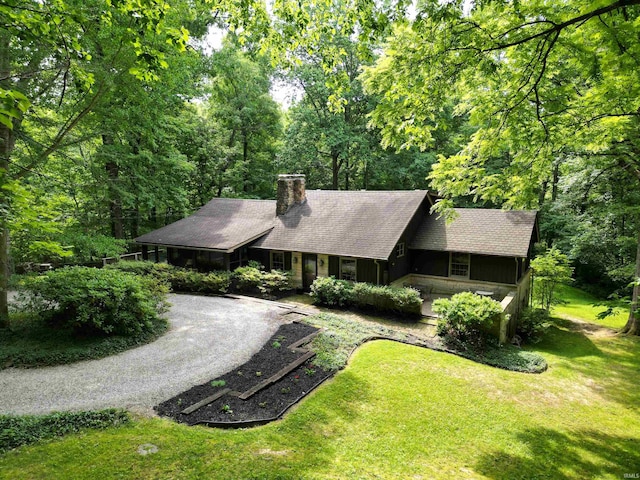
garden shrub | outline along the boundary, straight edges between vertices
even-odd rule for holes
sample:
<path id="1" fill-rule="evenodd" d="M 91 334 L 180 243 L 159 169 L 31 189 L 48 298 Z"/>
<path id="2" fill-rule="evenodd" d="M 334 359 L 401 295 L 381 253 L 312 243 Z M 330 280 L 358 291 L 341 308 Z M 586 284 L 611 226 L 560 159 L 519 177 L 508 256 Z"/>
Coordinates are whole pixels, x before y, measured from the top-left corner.
<path id="1" fill-rule="evenodd" d="M 77 412 L 58 412 L 41 416 L 24 416 L 0 415 L 0 454 L 17 447 L 34 443 L 38 441 L 80 431 L 87 428 L 98 429 L 124 425 L 130 422 L 129 414 L 125 410 L 113 409 L 97 411 Z"/>
<path id="2" fill-rule="evenodd" d="M 272 270 L 269 272 L 261 272 L 261 283 L 258 288 L 263 294 L 270 295 L 276 292 L 280 292 L 287 291 L 292 289 L 290 273 L 278 270 Z"/>
<path id="3" fill-rule="evenodd" d="M 315 279 L 310 288 L 312 297 L 316 303 L 329 306 L 348 306 L 352 304 L 352 292 L 353 284 L 344 280 L 338 280 L 332 277 L 319 277 Z"/>
<path id="4" fill-rule="evenodd" d="M 158 263 L 150 261 L 146 261 L 120 261 L 106 266 L 105 269 L 114 269 L 138 275 L 150 275 L 160 279 L 167 279 L 174 271 L 177 268 L 167 263 Z"/>
<path id="5" fill-rule="evenodd" d="M 153 331 L 160 318 L 167 308 L 166 295 L 168 288 L 166 284 L 150 276 L 143 277 L 112 269 L 99 269 L 84 267 L 66 267 L 40 276 L 26 278 L 23 285 L 30 299 L 29 308 L 51 321 L 54 326 L 70 327 L 77 333 L 92 335 L 98 334 L 130 336 Z"/>
<path id="6" fill-rule="evenodd" d="M 223 294 L 230 291 L 241 292 L 258 292 L 267 295 L 292 289 L 289 272 L 275 270 L 268 272 L 260 270 L 261 266 L 258 262 L 250 261 L 248 266 L 240 267 L 233 272 L 223 271 L 216 271 L 204 273 L 195 270 L 177 267 L 168 264 L 145 261 L 123 261 L 106 266 L 109 269 L 114 269 L 142 275 L 148 275 L 170 284 L 172 291 L 181 292 L 215 294 Z"/>
<path id="7" fill-rule="evenodd" d="M 262 282 L 262 272 L 254 266 L 246 266 L 244 267 L 240 267 L 233 271 L 233 278 L 235 286 L 239 291 L 248 291 L 258 289 Z"/>
<path id="8" fill-rule="evenodd" d="M 437 330 L 438 335 L 442 336 L 446 342 L 465 347 L 480 348 L 484 347 L 487 331 L 493 326 L 494 322 L 503 311 L 500 303 L 488 297 L 481 296 L 470 292 L 464 292 L 454 295 L 449 299 L 443 298 L 435 300 L 432 305 L 432 310 L 439 315 Z"/>
<path id="9" fill-rule="evenodd" d="M 413 315 L 421 315 L 422 299 L 419 292 L 415 289 L 411 288 L 395 288 L 387 286 L 381 286 L 360 282 L 354 284 L 351 293 L 351 300 L 355 306 L 365 309 L 370 309 L 382 312 L 389 312 Z"/>
<path id="10" fill-rule="evenodd" d="M 542 337 L 550 325 L 550 318 L 549 313 L 547 310 L 540 308 L 526 308 L 521 314 L 516 328 L 516 332 L 525 343 L 536 343 L 541 340 Z"/>
<path id="11" fill-rule="evenodd" d="M 311 293 L 316 303 L 331 306 L 345 307 L 350 306 L 370 310 L 417 316 L 421 313 L 422 300 L 418 291 L 411 288 L 395 288 L 388 286 L 382 286 L 361 282 L 354 283 L 342 280 L 337 280 L 333 277 L 318 277 L 311 286 Z"/>

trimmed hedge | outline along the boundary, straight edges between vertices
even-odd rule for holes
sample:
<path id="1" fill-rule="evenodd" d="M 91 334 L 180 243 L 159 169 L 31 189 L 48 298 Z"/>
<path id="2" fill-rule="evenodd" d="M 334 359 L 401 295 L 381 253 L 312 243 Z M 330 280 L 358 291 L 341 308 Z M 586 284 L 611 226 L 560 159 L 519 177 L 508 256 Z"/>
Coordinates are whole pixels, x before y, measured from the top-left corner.
<path id="1" fill-rule="evenodd" d="M 228 292 L 249 293 L 258 292 L 267 295 L 292 289 L 289 273 L 276 270 L 264 271 L 253 265 L 237 268 L 234 272 L 222 271 L 215 271 L 208 273 L 204 273 L 194 270 L 177 267 L 167 264 L 144 261 L 123 261 L 106 266 L 107 269 L 114 269 L 141 275 L 151 276 L 170 285 L 173 292 L 216 294 L 223 294 Z"/>
<path id="2" fill-rule="evenodd" d="M 76 433 L 84 429 L 101 429 L 128 424 L 130 420 L 130 416 L 126 411 L 117 409 L 108 409 L 99 411 L 77 412 L 58 412 L 41 416 L 24 416 L 0 415 L 0 453 L 25 445 L 32 444 L 42 440 L 61 436 L 71 433 Z"/>
<path id="3" fill-rule="evenodd" d="M 342 280 L 337 280 L 333 277 L 318 277 L 311 286 L 311 292 L 315 302 L 322 305 L 347 307 L 352 306 L 363 309 L 379 312 L 386 312 L 413 316 L 417 317 L 421 314 L 422 300 L 418 291 L 412 288 L 395 288 L 388 286 L 382 286 L 359 282 L 353 283 Z"/>
<path id="4" fill-rule="evenodd" d="M 26 291 L 29 301 L 27 309 L 34 311 L 54 325 L 61 328 L 71 327 L 76 333 L 88 335 L 98 334 L 132 336 L 153 332 L 162 314 L 167 310 L 166 295 L 168 288 L 162 281 L 149 277 L 141 277 L 121 271 L 83 267 L 66 267 L 35 277 L 24 278 L 21 288 Z"/>

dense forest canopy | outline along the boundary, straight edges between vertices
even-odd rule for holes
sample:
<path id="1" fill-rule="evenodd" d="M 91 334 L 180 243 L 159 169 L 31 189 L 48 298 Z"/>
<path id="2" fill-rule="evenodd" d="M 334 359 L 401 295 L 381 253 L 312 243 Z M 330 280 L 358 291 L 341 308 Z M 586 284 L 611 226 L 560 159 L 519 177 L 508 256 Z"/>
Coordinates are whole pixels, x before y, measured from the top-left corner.
<path id="1" fill-rule="evenodd" d="M 435 189 L 444 196 L 437 209 L 446 215 L 452 205 L 540 209 L 543 239 L 572 257 L 578 281 L 601 294 L 634 295 L 628 332 L 639 333 L 634 314 L 639 289 L 631 283 L 640 276 L 640 168 L 638 134 L 640 103 L 640 47 L 639 32 L 640 0 L 558 1 L 360 1 L 186 2 L 77 0 L 14 0 L 0 4 L 0 275 L 0 319 L 6 319 L 8 279 L 16 266 L 41 262 L 88 262 L 124 251 L 135 236 L 187 215 L 214 196 L 273 198 L 276 173 L 303 172 L 312 188 L 353 189 Z M 301 92 L 287 109 L 278 104 L 270 95 L 275 80 Z M 227 33 L 223 43 L 212 50 L 205 45 L 211 27 Z"/>

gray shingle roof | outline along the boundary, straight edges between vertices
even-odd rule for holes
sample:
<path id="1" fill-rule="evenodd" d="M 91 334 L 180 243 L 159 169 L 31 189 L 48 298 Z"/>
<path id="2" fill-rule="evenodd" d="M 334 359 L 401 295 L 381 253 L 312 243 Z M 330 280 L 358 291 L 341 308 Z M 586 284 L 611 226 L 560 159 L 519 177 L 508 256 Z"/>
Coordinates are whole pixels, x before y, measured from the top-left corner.
<path id="1" fill-rule="evenodd" d="M 194 214 L 188 217 L 134 239 L 138 244 L 166 245 L 215 250 L 229 251 L 249 242 L 269 231 L 273 227 L 275 215 L 276 201 L 216 198 L 209 202 Z"/>
<path id="2" fill-rule="evenodd" d="M 437 215 L 429 215 L 419 227 L 414 238 L 410 243 L 409 248 L 416 249 L 457 252 L 514 257 L 527 257 L 530 243 L 534 231 L 537 211 L 513 211 L 490 209 L 460 209 L 454 209 L 458 216 L 448 227 L 443 217 L 438 220 Z"/>
<path id="3" fill-rule="evenodd" d="M 377 259 L 387 259 L 419 207 L 426 197 L 427 191 L 333 191 L 307 190 L 307 203 L 293 207 L 284 215 L 276 218 L 274 228 L 254 245 L 255 247 L 276 250 L 295 251 Z"/>

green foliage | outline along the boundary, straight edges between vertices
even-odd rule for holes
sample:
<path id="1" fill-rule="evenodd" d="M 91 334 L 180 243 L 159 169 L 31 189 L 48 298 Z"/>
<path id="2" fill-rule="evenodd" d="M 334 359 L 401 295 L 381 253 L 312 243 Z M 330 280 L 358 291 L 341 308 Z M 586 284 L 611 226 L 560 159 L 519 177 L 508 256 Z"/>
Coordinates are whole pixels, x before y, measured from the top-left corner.
<path id="1" fill-rule="evenodd" d="M 151 332 L 162 314 L 168 309 L 165 298 L 169 288 L 163 283 L 149 277 L 141 277 L 111 269 L 97 269 L 82 267 L 67 267 L 57 270 L 48 272 L 42 276 L 25 278 L 23 286 L 30 301 L 29 308 L 61 327 L 71 327 L 75 332 L 87 335 L 121 335 L 128 336 Z"/>
<path id="2" fill-rule="evenodd" d="M 105 269 L 113 269 L 137 275 L 150 275 L 155 277 L 160 280 L 167 279 L 177 268 L 167 263 L 159 263 L 148 261 L 120 261 L 113 264 L 106 265 Z"/>
<path id="3" fill-rule="evenodd" d="M 546 309 L 526 308 L 521 314 L 517 325 L 516 332 L 525 343 L 536 343 L 540 341 L 550 325 L 550 318 L 549 313 Z"/>
<path id="4" fill-rule="evenodd" d="M 360 308 L 373 310 L 379 312 L 389 312 L 414 316 L 420 316 L 423 301 L 420 296 L 420 292 L 412 288 L 397 288 L 376 285 L 360 282 L 354 284 L 350 294 L 352 304 Z"/>
<path id="5" fill-rule="evenodd" d="M 311 294 L 315 302 L 323 305 L 332 306 L 337 306 L 341 307 L 351 305 L 352 296 L 351 293 L 353 286 L 351 282 L 336 279 L 332 276 L 330 277 L 317 277 L 312 284 L 310 288 Z"/>
<path id="6" fill-rule="evenodd" d="M 457 346 L 477 348 L 483 348 L 485 343 L 487 332 L 491 328 L 502 313 L 502 309 L 500 303 L 492 299 L 469 292 L 463 292 L 453 295 L 450 299 L 442 298 L 434 300 L 432 308 L 439 316 L 437 332 L 447 342 Z"/>
<path id="7" fill-rule="evenodd" d="M 116 269 L 140 275 L 150 275 L 158 280 L 169 283 L 173 291 L 212 294 L 222 294 L 230 291 L 251 293 L 257 291 L 265 295 L 270 295 L 276 292 L 288 291 L 292 288 L 289 273 L 275 270 L 268 272 L 262 271 L 254 266 L 239 267 L 234 272 L 216 271 L 205 273 L 194 270 L 177 267 L 167 264 L 144 261 L 121 261 L 107 266 L 108 269 Z"/>
<path id="8" fill-rule="evenodd" d="M 234 290 L 241 292 L 251 292 L 257 290 L 263 294 L 268 296 L 275 292 L 279 292 L 291 290 L 290 273 L 276 270 L 268 272 L 259 270 L 258 266 L 247 266 L 238 268 L 232 272 L 232 277 L 234 282 L 233 286 Z"/>
<path id="9" fill-rule="evenodd" d="M 105 409 L 107 410 L 80 412 L 60 412 L 39 416 L 24 416 L 0 415 L 0 453 L 25 445 L 33 444 L 42 440 L 63 436 L 72 433 L 77 433 L 87 429 L 104 429 L 128 424 L 131 420 L 127 411 L 115 409 Z"/>
<path id="10" fill-rule="evenodd" d="M 291 277 L 291 273 L 277 270 L 272 270 L 269 272 L 261 272 L 261 281 L 258 287 L 261 292 L 266 295 L 270 295 L 276 292 L 282 292 L 292 290 Z"/>
<path id="11" fill-rule="evenodd" d="M 234 270 L 232 275 L 235 283 L 238 290 L 243 291 L 247 291 L 258 288 L 262 282 L 262 272 L 254 267 L 247 266 L 245 267 L 240 267 Z"/>
<path id="12" fill-rule="evenodd" d="M 168 283 L 173 291 L 178 292 L 207 293 L 205 294 L 221 294 L 229 291 L 232 279 L 232 273 L 224 271 L 218 271 L 206 273 L 199 272 L 194 270 L 177 267 L 164 263 L 156 263 L 148 261 L 121 261 L 114 264 L 110 264 L 105 268 L 118 270 L 138 275 L 147 275 L 159 281 Z"/>
<path id="13" fill-rule="evenodd" d="M 83 232 L 71 230 L 62 234 L 60 241 L 65 247 L 71 249 L 73 256 L 66 260 L 75 263 L 87 263 L 99 261 L 103 258 L 110 257 L 116 257 L 125 253 L 127 248 L 127 244 L 125 240 L 116 239 L 110 236 L 95 233 L 90 235 Z"/>
<path id="14" fill-rule="evenodd" d="M 543 254 L 538 256 L 531 262 L 531 266 L 535 280 L 534 297 L 537 301 L 545 310 L 549 311 L 551 306 L 554 301 L 556 287 L 560 284 L 570 282 L 573 269 L 570 267 L 568 257 L 554 247 Z"/>
<path id="15" fill-rule="evenodd" d="M 526 351 L 512 345 L 502 345 L 492 344 L 481 352 L 471 351 L 462 352 L 462 356 L 481 363 L 511 371 L 527 373 L 539 373 L 543 372 L 548 368 L 548 364 L 543 356 L 535 352 Z"/>
<path id="16" fill-rule="evenodd" d="M 315 302 L 323 305 L 344 307 L 353 306 L 361 309 L 405 315 L 412 317 L 417 317 L 421 314 L 422 300 L 418 291 L 411 288 L 395 288 L 387 286 L 381 286 L 360 282 L 355 283 L 342 280 L 338 280 L 333 277 L 318 277 L 311 286 L 311 294 Z"/>
<path id="17" fill-rule="evenodd" d="M 70 328 L 51 327 L 43 319 L 26 312 L 19 312 L 11 314 L 10 321 L 10 328 L 0 330 L 0 369 L 10 366 L 21 368 L 67 364 L 87 360 L 103 358 L 153 341 L 168 330 L 168 322 L 162 318 L 155 322 L 151 331 L 132 336 L 119 336 L 115 335 L 95 337 L 80 337 Z"/>

